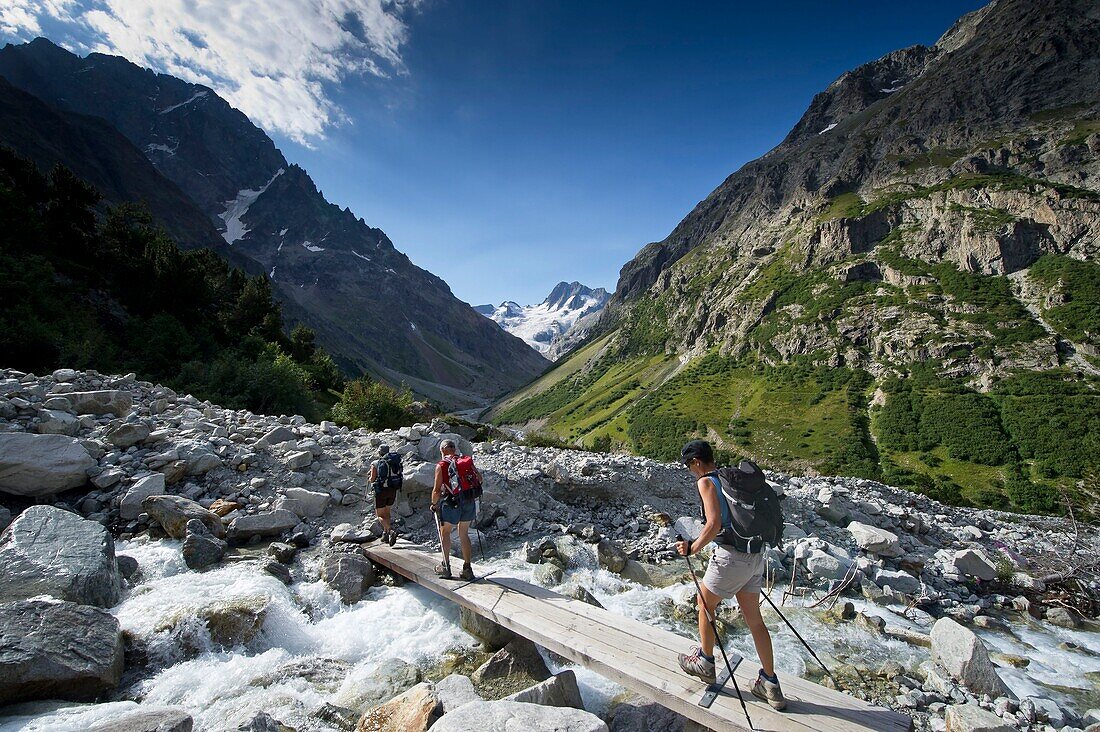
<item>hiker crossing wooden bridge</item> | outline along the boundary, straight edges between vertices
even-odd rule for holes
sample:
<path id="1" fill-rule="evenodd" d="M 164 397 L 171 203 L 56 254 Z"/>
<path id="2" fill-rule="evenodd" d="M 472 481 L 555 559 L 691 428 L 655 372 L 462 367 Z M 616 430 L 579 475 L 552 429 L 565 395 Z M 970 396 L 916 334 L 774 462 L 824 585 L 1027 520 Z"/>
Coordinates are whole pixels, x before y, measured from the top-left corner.
<path id="1" fill-rule="evenodd" d="M 475 565 L 476 581 L 441 580 L 433 570 L 440 558 L 403 541 L 393 548 L 382 544 L 364 547 L 368 557 L 402 576 L 546 648 L 713 730 L 741 732 L 750 728 L 731 684 L 708 708 L 698 705 L 706 685 L 680 671 L 676 654 L 689 651 L 692 640 L 516 579 L 490 574 L 484 577 Z M 754 729 L 779 732 L 910 732 L 913 721 L 907 716 L 862 701 L 848 695 L 796 677 L 783 676 L 783 688 L 789 704 L 784 712 L 777 712 L 748 693 L 756 676 L 757 665 L 745 662 L 734 671 L 747 704 Z"/>

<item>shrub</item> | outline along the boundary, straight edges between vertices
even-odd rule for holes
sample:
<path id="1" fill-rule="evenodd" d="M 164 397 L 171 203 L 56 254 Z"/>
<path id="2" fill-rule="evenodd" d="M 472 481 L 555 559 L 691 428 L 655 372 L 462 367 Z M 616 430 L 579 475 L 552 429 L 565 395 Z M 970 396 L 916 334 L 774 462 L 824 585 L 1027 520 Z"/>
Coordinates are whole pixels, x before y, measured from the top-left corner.
<path id="1" fill-rule="evenodd" d="M 380 382 L 365 376 L 347 383 L 340 399 L 332 409 L 333 419 L 338 423 L 354 429 L 359 428 L 378 430 L 397 427 L 409 423 L 411 419 L 407 410 L 412 400 L 409 390 L 399 392 Z"/>

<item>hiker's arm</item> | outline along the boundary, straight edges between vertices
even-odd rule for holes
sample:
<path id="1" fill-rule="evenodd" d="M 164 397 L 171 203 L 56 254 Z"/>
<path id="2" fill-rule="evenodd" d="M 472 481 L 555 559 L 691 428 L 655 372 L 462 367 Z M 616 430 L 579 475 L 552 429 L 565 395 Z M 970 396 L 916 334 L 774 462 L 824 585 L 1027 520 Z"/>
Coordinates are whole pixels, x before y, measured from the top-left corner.
<path id="1" fill-rule="evenodd" d="M 697 487 L 703 502 L 706 522 L 700 535 L 689 545 L 689 553 L 694 554 L 701 550 L 717 537 L 721 530 L 721 512 L 717 492 L 709 478 L 703 478 L 698 481 Z"/>
<path id="2" fill-rule="evenodd" d="M 377 468 L 376 464 L 372 463 L 370 470 L 369 479 L 368 479 L 371 484 L 377 481 Z"/>
<path id="3" fill-rule="evenodd" d="M 431 506 L 433 511 L 438 509 L 439 503 L 441 499 L 441 491 L 443 480 L 442 468 L 437 464 L 435 471 L 434 484 L 431 496 Z"/>

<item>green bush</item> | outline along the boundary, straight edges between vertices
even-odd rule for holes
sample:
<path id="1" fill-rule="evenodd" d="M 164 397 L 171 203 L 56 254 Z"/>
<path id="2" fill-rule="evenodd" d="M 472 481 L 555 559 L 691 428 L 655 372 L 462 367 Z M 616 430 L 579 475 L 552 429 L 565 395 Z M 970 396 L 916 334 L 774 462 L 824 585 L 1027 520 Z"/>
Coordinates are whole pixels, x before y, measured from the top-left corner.
<path id="1" fill-rule="evenodd" d="M 358 379 L 348 382 L 339 401 L 332 407 L 332 416 L 337 423 L 354 429 L 363 428 L 374 430 L 393 428 L 408 424 L 413 420 L 407 412 L 413 398 L 408 390 L 396 391 L 385 384 L 365 376 Z"/>

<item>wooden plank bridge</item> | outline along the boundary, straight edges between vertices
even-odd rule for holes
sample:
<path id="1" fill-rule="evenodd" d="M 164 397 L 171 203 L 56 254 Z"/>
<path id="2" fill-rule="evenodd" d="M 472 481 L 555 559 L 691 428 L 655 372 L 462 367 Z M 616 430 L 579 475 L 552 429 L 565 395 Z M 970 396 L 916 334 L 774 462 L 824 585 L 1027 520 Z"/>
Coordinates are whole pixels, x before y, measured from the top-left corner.
<path id="1" fill-rule="evenodd" d="M 476 581 L 440 580 L 433 571 L 440 558 L 402 540 L 394 549 L 380 543 L 363 548 L 371 560 L 567 659 L 573 661 L 696 722 L 719 732 L 749 730 L 744 714 L 730 684 L 708 709 L 698 705 L 706 685 L 680 671 L 676 654 L 689 651 L 692 640 L 516 579 L 481 573 L 475 564 Z M 748 692 L 756 678 L 757 664 L 745 662 L 734 671 L 756 730 L 782 732 L 909 732 L 913 726 L 910 718 L 800 678 L 785 675 L 781 681 L 789 704 L 784 712 L 776 712 Z M 460 568 L 460 560 L 452 560 L 455 572 Z"/>

